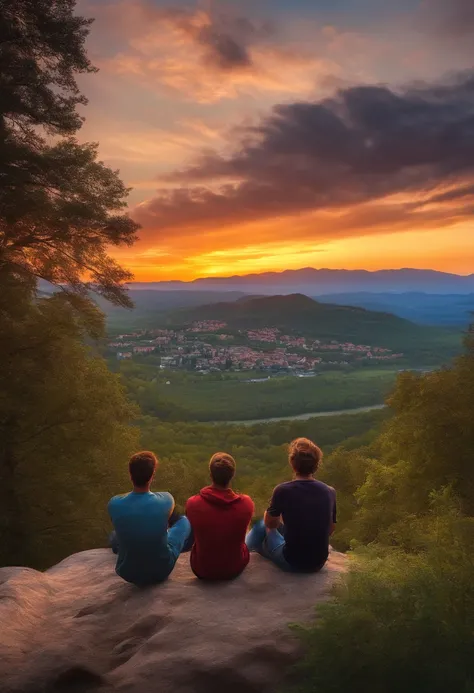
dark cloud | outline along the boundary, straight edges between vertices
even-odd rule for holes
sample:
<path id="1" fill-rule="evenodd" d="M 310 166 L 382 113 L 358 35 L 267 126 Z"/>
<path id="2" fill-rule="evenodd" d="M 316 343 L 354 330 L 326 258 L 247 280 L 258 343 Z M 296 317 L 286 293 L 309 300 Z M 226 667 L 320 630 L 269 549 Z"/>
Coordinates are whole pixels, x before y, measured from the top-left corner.
<path id="1" fill-rule="evenodd" d="M 252 61 L 247 48 L 230 35 L 220 33 L 211 27 L 207 27 L 199 32 L 198 41 L 208 50 L 208 59 L 223 69 L 231 69 L 252 66 Z"/>
<path id="2" fill-rule="evenodd" d="M 312 103 L 296 103 L 278 106 L 256 127 L 246 129 L 234 154 L 226 158 L 215 153 L 208 153 L 192 166 L 171 176 L 177 188 L 160 194 L 141 209 L 141 220 L 162 228 L 177 226 L 199 227 L 259 219 L 268 219 L 331 208 L 376 201 L 389 195 L 401 193 L 423 198 L 423 202 L 406 202 L 404 216 L 413 214 L 414 224 L 421 220 L 420 212 L 429 200 L 436 205 L 466 204 L 466 213 L 471 215 L 474 179 L 474 73 L 463 76 L 449 84 L 423 85 L 396 93 L 385 87 L 357 87 L 341 90 L 336 97 Z M 223 184 L 216 191 L 215 180 L 221 180 Z M 213 181 L 213 190 L 204 186 L 208 181 Z"/>
<path id="3" fill-rule="evenodd" d="M 474 0 L 426 0 L 423 7 L 422 20 L 427 27 L 431 29 L 434 28 L 437 34 L 443 34 L 447 37 L 466 37 L 474 33 Z"/>
<path id="4" fill-rule="evenodd" d="M 211 67 L 223 70 L 243 69 L 252 67 L 251 46 L 268 38 L 273 32 L 273 26 L 267 22 L 260 24 L 244 17 L 236 17 L 229 14 L 216 12 L 211 15 L 203 13 L 198 14 L 182 10 L 169 9 L 164 11 L 164 15 L 169 22 L 170 20 L 195 42 L 204 52 L 204 61 Z"/>

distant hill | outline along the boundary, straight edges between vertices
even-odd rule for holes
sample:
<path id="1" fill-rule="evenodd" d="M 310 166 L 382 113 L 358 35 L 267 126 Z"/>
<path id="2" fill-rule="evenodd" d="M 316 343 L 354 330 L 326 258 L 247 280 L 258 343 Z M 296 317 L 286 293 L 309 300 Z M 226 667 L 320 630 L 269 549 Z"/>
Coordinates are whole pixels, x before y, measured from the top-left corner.
<path id="1" fill-rule="evenodd" d="M 397 350 L 430 354 L 437 352 L 438 348 L 445 349 L 447 337 L 453 337 L 446 330 L 418 325 L 389 313 L 370 311 L 363 308 L 322 303 L 300 294 L 291 294 L 242 300 L 232 303 L 219 303 L 173 312 L 168 317 L 169 324 L 183 324 L 204 320 L 222 320 L 235 329 L 248 329 L 269 326 L 277 327 L 284 330 L 303 332 L 307 335 L 327 340 L 331 339 L 382 346 Z M 454 354 L 453 345 L 461 341 L 457 336 L 456 341 L 447 339 Z"/>
<path id="2" fill-rule="evenodd" d="M 322 302 L 343 305 L 352 305 L 362 307 L 371 310 L 389 312 L 420 324 L 454 326 L 464 327 L 473 321 L 474 301 L 474 294 L 432 294 L 412 292 L 408 293 L 383 293 L 379 294 L 367 292 L 344 294 L 334 294 L 317 296 L 313 298 Z"/>
<path id="3" fill-rule="evenodd" d="M 193 289 L 219 291 L 233 291 L 238 290 L 251 294 L 264 294 L 268 295 L 298 293 L 314 296 L 318 295 L 355 292 L 373 292 L 377 293 L 392 292 L 402 293 L 411 292 L 422 292 L 432 294 L 465 294 L 474 293 L 474 274 L 464 276 L 431 270 L 408 269 L 371 271 L 361 270 L 325 269 L 304 268 L 304 269 L 226 277 L 212 277 L 202 278 L 189 282 L 176 281 L 168 282 L 133 283 L 129 286 L 136 290 L 144 289 L 165 290 L 186 290 Z"/>
<path id="4" fill-rule="evenodd" d="M 153 283 L 141 285 L 140 289 L 135 289 L 133 284 L 128 285 L 129 289 L 129 295 L 133 302 L 135 307 L 132 311 L 114 305 L 99 295 L 92 294 L 92 298 L 107 315 L 129 315 L 135 311 L 141 314 L 145 312 L 167 311 L 177 308 L 207 304 L 225 301 L 233 301 L 252 297 L 241 291 L 220 291 L 192 289 L 188 288 L 176 290 L 155 289 Z M 48 296 L 57 291 L 57 287 L 43 280 L 39 280 L 37 292 L 41 296 Z"/>
<path id="5" fill-rule="evenodd" d="M 241 291 L 223 292 L 218 293 L 211 291 L 200 291 L 196 290 L 174 291 L 138 290 L 130 290 L 129 294 L 134 304 L 137 311 L 144 311 L 167 310 L 184 307 L 195 306 L 221 301 L 231 302 L 248 297 Z M 96 297 L 96 300 L 104 311 L 108 313 L 118 309 L 100 297 Z"/>
<path id="6" fill-rule="evenodd" d="M 115 306 L 98 295 L 93 297 L 106 316 L 109 329 L 118 330 L 126 330 L 138 328 L 156 327 L 158 322 L 162 321 L 164 316 L 170 311 L 182 308 L 198 306 L 225 300 L 229 302 L 246 298 L 246 294 L 238 291 L 228 292 L 201 291 L 195 290 L 175 291 L 140 290 L 130 290 L 130 297 L 134 303 L 134 308 L 130 310 Z"/>

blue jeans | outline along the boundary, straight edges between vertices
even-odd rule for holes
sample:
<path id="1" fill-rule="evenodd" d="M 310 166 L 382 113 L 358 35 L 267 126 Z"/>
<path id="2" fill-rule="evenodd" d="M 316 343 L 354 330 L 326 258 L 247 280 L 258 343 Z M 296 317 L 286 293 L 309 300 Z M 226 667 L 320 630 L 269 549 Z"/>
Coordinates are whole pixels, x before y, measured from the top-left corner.
<path id="1" fill-rule="evenodd" d="M 182 516 L 174 522 L 173 526 L 168 529 L 168 545 L 170 552 L 175 560 L 176 561 L 180 554 L 191 550 L 193 543 L 193 534 L 189 521 L 186 516 Z M 114 554 L 118 554 L 118 539 L 115 530 L 109 535 L 109 546 L 111 547 Z"/>
<path id="2" fill-rule="evenodd" d="M 187 548 L 188 541 L 192 534 L 192 531 L 190 523 L 186 516 L 182 515 L 168 530 L 168 546 L 176 561 L 182 552 L 189 551 L 191 547 Z"/>
<path id="3" fill-rule="evenodd" d="M 257 522 L 247 535 L 245 542 L 249 550 L 257 552 L 264 557 L 270 560 L 282 570 L 290 572 L 295 572 L 285 559 L 283 551 L 285 546 L 285 538 L 277 529 L 267 530 L 263 521 Z"/>

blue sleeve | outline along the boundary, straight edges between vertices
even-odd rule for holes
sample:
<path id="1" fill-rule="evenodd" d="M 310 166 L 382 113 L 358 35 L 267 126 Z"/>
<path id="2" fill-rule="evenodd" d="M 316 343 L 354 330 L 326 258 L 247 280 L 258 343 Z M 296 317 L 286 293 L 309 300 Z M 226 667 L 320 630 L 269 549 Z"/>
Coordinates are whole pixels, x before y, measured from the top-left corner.
<path id="1" fill-rule="evenodd" d="M 108 503 L 107 508 L 108 513 L 110 518 L 112 518 L 112 510 L 115 504 L 114 502 L 117 497 L 118 496 L 114 496 Z"/>
<path id="2" fill-rule="evenodd" d="M 278 517 L 282 514 L 283 510 L 282 495 L 283 495 L 281 486 L 277 486 L 274 490 L 267 512 L 270 516 L 274 517 Z"/>
<path id="3" fill-rule="evenodd" d="M 155 494 L 161 501 L 169 513 L 171 513 L 171 511 L 175 504 L 174 498 L 171 493 L 167 492 L 156 492 Z"/>

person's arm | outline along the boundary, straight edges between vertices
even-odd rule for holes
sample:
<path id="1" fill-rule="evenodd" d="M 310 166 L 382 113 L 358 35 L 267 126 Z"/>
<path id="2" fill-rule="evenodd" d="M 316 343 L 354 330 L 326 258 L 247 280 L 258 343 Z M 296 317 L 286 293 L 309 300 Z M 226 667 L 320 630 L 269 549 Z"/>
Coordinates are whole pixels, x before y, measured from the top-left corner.
<path id="1" fill-rule="evenodd" d="M 336 493 L 334 490 L 334 496 L 332 514 L 332 520 L 330 526 L 330 531 L 329 533 L 331 537 L 333 533 L 334 533 L 336 525 L 337 519 L 337 512 L 336 497 Z"/>
<path id="2" fill-rule="evenodd" d="M 170 517 L 175 513 L 176 509 L 174 498 L 172 496 L 172 504 L 170 509 L 169 516 Z"/>
<path id="3" fill-rule="evenodd" d="M 281 490 L 278 486 L 274 491 L 270 504 L 264 515 L 264 522 L 265 526 L 269 529 L 277 529 L 281 522 L 282 509 L 281 500 Z"/>
<path id="4" fill-rule="evenodd" d="M 172 494 L 168 493 L 168 495 L 170 499 L 170 505 L 168 517 L 168 526 L 171 527 L 181 516 L 176 510 L 174 496 L 173 498 Z"/>
<path id="5" fill-rule="evenodd" d="M 268 510 L 267 510 L 264 515 L 264 523 L 268 530 L 269 529 L 277 529 L 279 526 L 281 522 L 281 515 L 275 516 L 271 515 Z"/>

